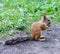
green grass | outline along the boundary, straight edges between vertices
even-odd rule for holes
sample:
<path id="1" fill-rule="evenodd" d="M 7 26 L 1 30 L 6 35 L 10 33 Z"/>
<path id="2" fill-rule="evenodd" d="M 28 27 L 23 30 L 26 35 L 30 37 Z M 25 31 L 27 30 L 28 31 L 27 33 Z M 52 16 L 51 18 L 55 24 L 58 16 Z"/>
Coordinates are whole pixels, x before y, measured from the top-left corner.
<path id="1" fill-rule="evenodd" d="M 29 32 L 30 31 L 30 27 L 33 22 L 40 20 L 41 17 L 43 13 L 47 13 L 46 14 L 50 15 L 50 17 L 54 16 L 54 18 L 52 18 L 52 22 L 53 21 L 59 22 L 60 20 L 60 0 L 0 0 L 0 36 L 6 34 L 11 35 L 11 34 L 16 32 L 16 30 L 14 29 L 18 28 L 22 29 L 27 32 Z"/>

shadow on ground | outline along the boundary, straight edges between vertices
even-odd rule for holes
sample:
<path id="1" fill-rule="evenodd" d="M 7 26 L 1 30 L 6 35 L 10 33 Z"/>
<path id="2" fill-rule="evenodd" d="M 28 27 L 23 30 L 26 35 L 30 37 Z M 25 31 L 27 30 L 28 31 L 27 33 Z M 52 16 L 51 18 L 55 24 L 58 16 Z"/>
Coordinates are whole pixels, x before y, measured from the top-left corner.
<path id="1" fill-rule="evenodd" d="M 1 43 L 0 48 L 0 54 L 60 54 L 60 27 L 55 25 L 53 26 L 52 26 L 47 30 L 43 32 L 43 34 L 47 39 L 47 40 L 42 42 L 38 41 L 28 41 L 19 43 L 15 45 L 7 46 L 8 45 L 3 46 Z M 16 35 L 19 36 L 23 36 L 28 35 L 22 31 L 18 31 L 21 33 L 17 33 L 13 35 L 16 36 Z"/>

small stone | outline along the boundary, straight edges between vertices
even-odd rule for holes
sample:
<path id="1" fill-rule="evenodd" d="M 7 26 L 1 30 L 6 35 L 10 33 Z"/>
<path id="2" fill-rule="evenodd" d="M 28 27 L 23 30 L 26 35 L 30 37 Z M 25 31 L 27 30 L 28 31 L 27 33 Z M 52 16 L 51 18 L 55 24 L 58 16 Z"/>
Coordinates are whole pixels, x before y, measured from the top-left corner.
<path id="1" fill-rule="evenodd" d="M 60 41 L 57 39 L 55 39 L 55 41 Z"/>

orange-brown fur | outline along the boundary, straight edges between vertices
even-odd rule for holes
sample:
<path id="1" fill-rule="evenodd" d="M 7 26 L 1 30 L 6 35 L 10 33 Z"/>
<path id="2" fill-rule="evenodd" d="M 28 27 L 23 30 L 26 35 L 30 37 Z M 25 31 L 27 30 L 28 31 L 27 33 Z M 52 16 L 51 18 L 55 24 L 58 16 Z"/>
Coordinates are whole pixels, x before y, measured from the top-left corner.
<path id="1" fill-rule="evenodd" d="M 36 40 L 40 40 L 44 39 L 44 38 L 41 33 L 42 33 L 43 30 L 45 30 L 50 27 L 50 20 L 44 15 L 40 21 L 36 22 L 33 23 L 31 27 L 31 35 L 32 39 Z M 46 21 L 48 23 L 45 23 Z M 48 20 L 47 21 L 47 19 L 48 19 Z M 45 19 L 45 22 L 44 21 Z"/>

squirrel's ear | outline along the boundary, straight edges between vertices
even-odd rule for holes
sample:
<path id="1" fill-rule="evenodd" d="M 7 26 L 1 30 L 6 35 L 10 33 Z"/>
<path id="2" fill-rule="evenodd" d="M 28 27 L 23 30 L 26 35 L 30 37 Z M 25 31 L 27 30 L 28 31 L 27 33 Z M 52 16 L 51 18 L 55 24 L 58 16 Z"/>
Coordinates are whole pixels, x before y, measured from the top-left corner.
<path id="1" fill-rule="evenodd" d="M 48 14 L 44 13 L 42 15 L 43 19 L 46 19 L 46 15 Z"/>
<path id="2" fill-rule="evenodd" d="M 45 16 L 44 14 L 43 19 L 46 19 L 46 15 Z"/>

